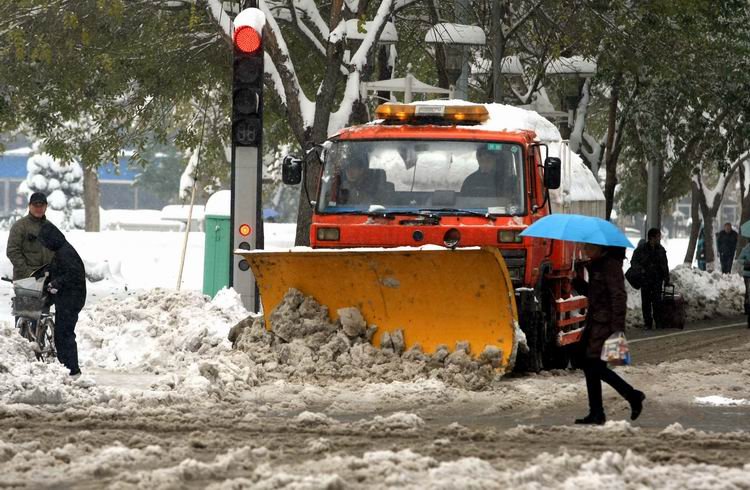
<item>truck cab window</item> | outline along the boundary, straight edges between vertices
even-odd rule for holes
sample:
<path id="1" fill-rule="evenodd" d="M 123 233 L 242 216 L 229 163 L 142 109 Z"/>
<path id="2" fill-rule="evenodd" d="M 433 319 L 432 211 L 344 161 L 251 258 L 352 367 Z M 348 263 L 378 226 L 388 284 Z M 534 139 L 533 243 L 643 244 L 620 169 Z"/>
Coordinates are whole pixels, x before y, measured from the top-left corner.
<path id="1" fill-rule="evenodd" d="M 521 146 L 510 143 L 494 143 L 467 141 L 426 141 L 390 140 L 364 141 L 333 141 L 325 156 L 322 182 L 318 204 L 318 212 L 367 211 L 372 205 L 387 212 L 410 211 L 433 208 L 455 208 L 502 215 L 518 215 L 526 212 L 523 198 L 524 181 Z"/>

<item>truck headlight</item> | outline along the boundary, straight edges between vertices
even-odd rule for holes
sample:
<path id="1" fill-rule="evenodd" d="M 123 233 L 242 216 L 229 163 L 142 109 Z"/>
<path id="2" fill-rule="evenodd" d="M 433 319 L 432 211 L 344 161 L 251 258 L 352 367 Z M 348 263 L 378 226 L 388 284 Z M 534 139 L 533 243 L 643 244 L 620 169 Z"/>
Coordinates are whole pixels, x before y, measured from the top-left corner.
<path id="1" fill-rule="evenodd" d="M 321 228 L 323 227 L 317 229 L 317 239 L 321 241 L 338 241 L 340 238 L 340 231 L 338 227 L 332 228 Z"/>
<path id="2" fill-rule="evenodd" d="M 498 230 L 498 242 L 503 243 L 520 243 L 524 239 L 520 235 L 520 231 L 510 230 L 504 230 L 500 229 L 502 230 Z"/>

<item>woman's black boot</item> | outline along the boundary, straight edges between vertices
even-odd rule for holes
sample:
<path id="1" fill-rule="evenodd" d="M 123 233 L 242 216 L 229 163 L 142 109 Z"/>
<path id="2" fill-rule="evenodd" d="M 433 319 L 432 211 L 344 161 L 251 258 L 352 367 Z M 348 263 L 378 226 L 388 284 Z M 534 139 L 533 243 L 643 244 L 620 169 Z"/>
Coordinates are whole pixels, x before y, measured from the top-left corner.
<path id="1" fill-rule="evenodd" d="M 576 419 L 574 424 L 589 425 L 604 425 L 606 421 L 606 416 L 602 413 L 603 414 L 590 414 L 583 418 Z"/>
<path id="2" fill-rule="evenodd" d="M 643 402 L 646 397 L 644 393 L 640 391 L 636 390 L 633 395 L 629 401 L 631 408 L 631 420 L 636 420 L 642 412 Z"/>

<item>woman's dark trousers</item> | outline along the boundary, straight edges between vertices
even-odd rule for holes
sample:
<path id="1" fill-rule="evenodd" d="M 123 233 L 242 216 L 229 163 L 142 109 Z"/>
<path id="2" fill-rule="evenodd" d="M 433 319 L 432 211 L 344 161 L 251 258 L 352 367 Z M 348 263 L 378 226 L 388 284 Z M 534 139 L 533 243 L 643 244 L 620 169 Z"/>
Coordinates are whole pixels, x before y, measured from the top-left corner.
<path id="1" fill-rule="evenodd" d="M 586 358 L 584 362 L 584 372 L 586 381 L 590 410 L 590 414 L 598 416 L 604 414 L 602 395 L 602 388 L 601 381 L 605 382 L 618 392 L 624 399 L 629 401 L 634 398 L 635 392 L 634 388 L 607 366 L 606 362 L 595 358 Z"/>

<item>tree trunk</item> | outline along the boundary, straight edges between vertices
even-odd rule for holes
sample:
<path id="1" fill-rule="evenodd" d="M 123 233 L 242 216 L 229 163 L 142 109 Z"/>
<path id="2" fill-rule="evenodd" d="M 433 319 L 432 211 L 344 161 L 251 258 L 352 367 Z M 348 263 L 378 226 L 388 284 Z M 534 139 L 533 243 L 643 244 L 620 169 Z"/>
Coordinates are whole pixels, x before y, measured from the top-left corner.
<path id="1" fill-rule="evenodd" d="M 86 166 L 84 169 L 84 192 L 83 196 L 85 216 L 85 231 L 90 232 L 96 232 L 100 231 L 100 192 L 97 168 Z"/>
<path id="2" fill-rule="evenodd" d="M 701 179 L 702 166 L 700 166 L 697 174 L 693 181 L 693 183 L 699 191 L 699 202 L 704 221 L 705 256 L 706 258 L 706 271 L 713 271 L 715 268 L 715 257 L 716 259 L 714 244 L 713 221 L 719 210 L 727 186 L 731 180 L 733 174 L 737 169 L 737 167 L 742 167 L 746 158 L 750 152 L 744 154 L 740 157 L 720 176 L 719 181 L 715 187 L 711 192 L 712 199 L 711 203 L 707 202 L 704 185 Z"/>
<path id="3" fill-rule="evenodd" d="M 438 86 L 442 88 L 448 89 L 451 84 L 447 75 L 446 64 L 446 55 L 445 46 L 440 43 L 433 45 L 435 53 L 435 63 L 438 79 Z M 433 0 L 428 2 L 427 3 L 427 12 L 429 16 L 430 22 L 433 25 L 440 23 L 442 20 L 439 14 L 438 0 Z"/>
<path id="4" fill-rule="evenodd" d="M 378 47 L 378 60 L 377 64 L 378 70 L 378 80 L 387 80 L 392 78 L 394 67 L 389 65 L 390 53 L 390 47 L 386 45 Z M 379 98 L 378 103 L 379 104 L 390 100 L 391 93 L 386 91 L 380 91 L 376 93 Z"/>
<path id="5" fill-rule="evenodd" d="M 325 75 L 316 98 L 314 120 L 311 132 L 307 134 L 303 146 L 303 150 L 311 150 L 315 144 L 323 143 L 327 137 L 330 118 L 337 90 L 337 83 L 341 77 L 340 70 L 344 52 L 344 43 L 328 43 L 326 55 L 327 63 Z M 314 202 L 315 195 L 322 166 L 317 158 L 306 158 L 307 169 L 301 192 L 295 241 L 295 245 L 300 246 L 310 245 L 309 232 L 312 220 L 312 208 L 309 203 L 308 196 Z M 341 21 L 343 0 L 333 0 L 331 7 L 331 16 L 329 25 L 336 26 Z"/>
<path id="6" fill-rule="evenodd" d="M 709 207 L 705 196 L 702 192 L 699 199 L 700 208 L 704 218 L 704 237 L 706 265 L 706 270 L 710 272 L 715 271 L 715 253 L 714 244 L 713 221 L 715 215 L 718 210 L 718 206 Z"/>
<path id="7" fill-rule="evenodd" d="M 609 109 L 608 122 L 607 143 L 605 149 L 605 163 L 606 175 L 604 192 L 606 207 L 606 212 L 605 217 L 609 222 L 613 207 L 615 190 L 617 183 L 616 167 L 617 159 L 617 154 L 613 150 L 616 127 L 617 111 L 619 96 L 619 83 L 616 83 L 612 86 Z"/>
<path id="8" fill-rule="evenodd" d="M 506 40 L 504 39 L 503 26 L 503 21 L 506 15 L 506 4 L 500 0 L 493 0 L 492 5 L 491 33 L 493 46 L 492 55 L 492 79 L 491 96 L 490 101 L 497 103 L 502 103 L 503 95 L 503 78 L 501 73 L 502 65 L 502 61 L 504 57 Z"/>
<path id="9" fill-rule="evenodd" d="M 684 263 L 689 265 L 693 263 L 698 235 L 699 235 L 701 222 L 700 217 L 699 190 L 694 182 L 691 182 L 691 186 L 692 190 L 691 195 L 691 228 L 688 246 L 684 260 Z"/>

